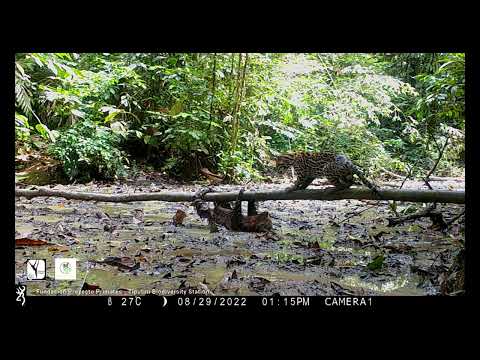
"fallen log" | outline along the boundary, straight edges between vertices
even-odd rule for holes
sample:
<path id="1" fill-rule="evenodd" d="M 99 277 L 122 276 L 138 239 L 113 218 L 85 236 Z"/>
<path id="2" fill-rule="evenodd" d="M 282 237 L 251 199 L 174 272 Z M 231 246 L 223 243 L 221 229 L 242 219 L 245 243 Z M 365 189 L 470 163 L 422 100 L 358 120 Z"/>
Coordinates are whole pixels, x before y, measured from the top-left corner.
<path id="1" fill-rule="evenodd" d="M 18 189 L 15 190 L 15 196 L 28 198 L 39 197 L 61 197 L 67 199 L 91 201 L 114 202 L 155 201 L 178 202 L 190 202 L 194 200 L 194 193 L 176 192 L 139 193 L 123 194 L 107 194 L 97 193 L 75 192 L 39 188 L 34 190 Z M 242 198 L 244 201 L 251 200 L 263 201 L 268 200 L 324 200 L 329 201 L 345 199 L 370 200 L 378 200 L 375 194 L 366 188 L 351 188 L 346 190 L 333 192 L 331 189 L 310 189 L 287 192 L 283 190 L 261 191 L 247 191 L 243 193 Z M 420 202 L 427 203 L 432 202 L 465 204 L 465 191 L 407 190 L 385 189 L 378 191 L 383 200 L 392 200 L 410 202 Z M 238 195 L 238 191 L 231 191 L 227 192 L 215 192 L 209 193 L 204 196 L 204 200 L 209 201 L 233 201 L 237 199 Z"/>

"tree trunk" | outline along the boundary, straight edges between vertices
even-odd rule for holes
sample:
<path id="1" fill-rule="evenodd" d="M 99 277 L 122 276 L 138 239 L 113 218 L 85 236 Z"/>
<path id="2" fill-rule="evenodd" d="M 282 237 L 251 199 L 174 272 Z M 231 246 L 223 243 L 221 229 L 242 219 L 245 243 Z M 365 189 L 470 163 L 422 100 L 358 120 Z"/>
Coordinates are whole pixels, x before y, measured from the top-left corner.
<path id="1" fill-rule="evenodd" d="M 36 190 L 15 189 L 15 196 L 19 197 L 22 196 L 29 198 L 42 196 L 47 197 L 61 197 L 69 199 L 92 201 L 113 202 L 154 201 L 179 202 L 189 202 L 194 200 L 194 193 L 171 192 L 149 193 L 117 194 L 86 193 L 55 190 L 41 188 Z M 261 201 L 270 200 L 328 200 L 355 199 L 378 200 L 375 194 L 368 189 L 364 188 L 352 188 L 347 190 L 332 192 L 332 189 L 310 189 L 288 192 L 283 190 L 263 191 L 248 191 L 243 193 L 242 200 L 257 200 Z M 393 200 L 411 202 L 422 202 L 427 203 L 432 202 L 465 204 L 465 191 L 459 191 L 407 190 L 397 190 L 387 189 L 378 191 L 383 200 Z M 204 196 L 204 200 L 209 201 L 232 201 L 237 200 L 238 194 L 237 190 L 229 192 L 225 192 L 209 193 Z"/>

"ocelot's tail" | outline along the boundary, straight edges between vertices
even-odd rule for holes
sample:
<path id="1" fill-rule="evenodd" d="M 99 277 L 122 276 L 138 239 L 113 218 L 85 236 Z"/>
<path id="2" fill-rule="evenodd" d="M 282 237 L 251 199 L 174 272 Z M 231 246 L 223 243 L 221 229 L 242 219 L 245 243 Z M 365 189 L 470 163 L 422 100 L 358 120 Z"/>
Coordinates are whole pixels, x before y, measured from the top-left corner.
<path id="1" fill-rule="evenodd" d="M 378 187 L 373 183 L 366 178 L 361 168 L 353 164 L 352 165 L 352 172 L 357 175 L 364 185 L 365 185 L 369 188 L 380 198 L 382 198 L 381 197 L 378 191 Z"/>

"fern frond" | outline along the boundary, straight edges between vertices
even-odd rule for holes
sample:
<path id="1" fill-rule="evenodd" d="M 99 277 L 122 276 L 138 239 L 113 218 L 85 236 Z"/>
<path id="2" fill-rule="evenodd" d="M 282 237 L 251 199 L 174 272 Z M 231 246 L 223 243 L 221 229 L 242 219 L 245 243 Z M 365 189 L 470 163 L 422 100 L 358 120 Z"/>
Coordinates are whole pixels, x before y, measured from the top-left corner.
<path id="1" fill-rule="evenodd" d="M 31 98 L 31 93 L 29 88 L 30 84 L 29 78 L 24 72 L 20 65 L 16 62 L 15 77 L 15 96 L 16 106 L 23 110 L 26 115 L 30 115 L 32 113 Z"/>

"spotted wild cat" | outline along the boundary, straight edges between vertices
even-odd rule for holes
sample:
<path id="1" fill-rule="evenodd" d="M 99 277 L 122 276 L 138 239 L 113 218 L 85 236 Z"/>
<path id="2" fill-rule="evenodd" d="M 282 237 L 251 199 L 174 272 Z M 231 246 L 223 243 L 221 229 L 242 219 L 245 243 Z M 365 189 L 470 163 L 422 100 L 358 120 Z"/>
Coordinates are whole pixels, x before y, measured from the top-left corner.
<path id="1" fill-rule="evenodd" d="M 344 155 L 331 152 L 323 152 L 311 153 L 304 152 L 300 153 L 288 154 L 281 155 L 276 158 L 276 166 L 279 172 L 284 172 L 291 167 L 294 168 L 297 178 L 293 186 L 287 188 L 287 192 L 306 188 L 312 183 L 315 178 L 326 178 L 334 186 L 336 190 L 343 190 L 348 188 L 354 184 L 354 174 L 369 188 L 378 195 L 378 188 L 364 176 L 363 171 Z"/>

